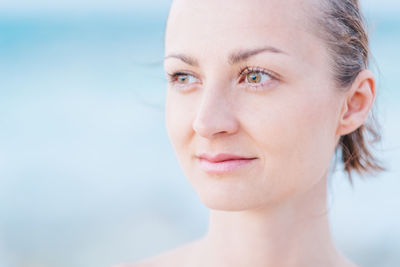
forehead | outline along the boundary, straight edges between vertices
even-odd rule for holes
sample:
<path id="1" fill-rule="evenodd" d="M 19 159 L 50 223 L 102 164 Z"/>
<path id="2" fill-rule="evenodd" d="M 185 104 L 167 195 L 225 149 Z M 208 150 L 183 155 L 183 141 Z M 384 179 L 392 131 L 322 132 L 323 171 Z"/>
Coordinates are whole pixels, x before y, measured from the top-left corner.
<path id="1" fill-rule="evenodd" d="M 256 47 L 267 45 L 275 46 L 289 53 L 297 53 L 304 54 L 314 46 L 320 46 L 314 35 L 312 34 L 309 26 L 310 20 L 307 15 L 312 7 L 311 0 L 238 0 L 233 1 L 219 0 L 175 0 L 172 5 L 167 26 L 165 44 L 166 53 L 180 52 L 218 54 L 241 48 Z"/>

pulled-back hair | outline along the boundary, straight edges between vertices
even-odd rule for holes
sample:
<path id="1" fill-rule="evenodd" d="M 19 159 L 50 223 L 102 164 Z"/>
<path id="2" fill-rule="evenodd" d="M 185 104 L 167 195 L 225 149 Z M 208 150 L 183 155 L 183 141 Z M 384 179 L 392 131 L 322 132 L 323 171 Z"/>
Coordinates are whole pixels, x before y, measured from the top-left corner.
<path id="1" fill-rule="evenodd" d="M 368 67 L 370 54 L 369 47 L 369 39 L 361 12 L 358 0 L 323 0 L 318 2 L 318 14 L 316 17 L 319 27 L 318 31 L 322 38 L 327 42 L 332 62 L 332 68 L 337 86 L 344 90 L 348 90 L 360 72 Z M 370 145 L 381 140 L 378 124 L 372 113 L 370 118 L 363 125 L 353 132 L 341 137 L 337 146 L 336 153 L 340 152 L 345 171 L 352 183 L 352 178 L 351 173 L 354 171 L 361 175 L 368 173 L 372 174 L 384 170 L 382 166 L 376 158 L 371 152 Z"/>

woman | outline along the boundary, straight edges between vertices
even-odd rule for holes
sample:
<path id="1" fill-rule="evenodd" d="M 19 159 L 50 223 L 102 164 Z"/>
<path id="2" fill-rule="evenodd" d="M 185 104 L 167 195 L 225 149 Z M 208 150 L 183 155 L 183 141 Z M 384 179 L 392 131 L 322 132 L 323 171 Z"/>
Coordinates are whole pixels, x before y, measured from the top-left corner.
<path id="1" fill-rule="evenodd" d="M 209 267 L 276 266 L 339 267 L 356 266 L 336 249 L 330 234 L 326 203 L 328 178 L 331 160 L 335 153 L 341 151 L 345 170 L 350 174 L 354 170 L 362 174 L 382 169 L 364 144 L 365 122 L 376 96 L 375 78 L 368 68 L 368 38 L 363 27 L 357 0 L 239 0 L 235 1 L 209 0 L 175 0 L 172 5 L 166 30 L 165 49 L 165 69 L 169 79 L 166 106 L 166 121 L 168 134 L 184 172 L 201 199 L 210 210 L 209 230 L 204 238 L 133 265 L 138 266 Z"/>

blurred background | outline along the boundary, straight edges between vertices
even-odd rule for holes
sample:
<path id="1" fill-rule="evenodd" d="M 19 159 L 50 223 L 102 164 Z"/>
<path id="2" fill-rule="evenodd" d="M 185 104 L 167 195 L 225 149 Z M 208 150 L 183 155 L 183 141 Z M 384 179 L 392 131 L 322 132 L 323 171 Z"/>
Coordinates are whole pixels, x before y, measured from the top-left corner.
<path id="1" fill-rule="evenodd" d="M 208 212 L 182 174 L 167 136 L 164 124 L 165 79 L 162 68 L 163 48 L 163 34 L 170 0 L 147 1 L 51 0 L 0 0 L 0 267 L 106 267 L 116 263 L 136 261 L 183 244 L 204 235 L 207 229 Z M 349 257 L 364 267 L 389 267 L 400 266 L 400 104 L 400 51 L 400 2 L 396 0 L 363 0 L 362 3 L 369 27 L 375 71 L 379 78 L 378 108 L 376 113 L 382 125 L 383 141 L 377 151 L 390 171 L 373 178 L 356 179 L 352 189 L 341 171 L 336 171 L 331 180 L 329 201 L 333 235 L 340 249 Z"/>

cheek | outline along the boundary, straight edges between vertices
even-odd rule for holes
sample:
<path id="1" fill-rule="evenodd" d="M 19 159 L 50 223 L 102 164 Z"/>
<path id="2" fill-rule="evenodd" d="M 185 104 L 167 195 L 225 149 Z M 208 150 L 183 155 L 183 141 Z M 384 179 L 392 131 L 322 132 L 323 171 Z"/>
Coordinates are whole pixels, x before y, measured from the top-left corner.
<path id="1" fill-rule="evenodd" d="M 190 108 L 189 101 L 185 101 L 185 99 L 180 99 L 182 96 L 177 95 L 175 92 L 168 92 L 167 95 L 165 107 L 165 119 L 167 132 L 171 142 L 179 158 L 182 151 L 188 149 L 189 147 L 188 141 L 192 133 L 192 113 L 194 109 Z"/>
<path id="2" fill-rule="evenodd" d="M 335 105 L 329 97 L 325 96 L 316 96 L 312 98 L 298 95 L 297 97 L 285 97 L 282 102 L 277 99 L 267 105 L 263 102 L 262 108 L 254 109 L 257 111 L 243 121 L 252 122 L 247 124 L 248 129 L 252 128 L 253 137 L 264 155 L 265 167 L 266 174 L 277 178 L 270 178 L 277 182 L 298 179 L 295 177 L 321 177 L 324 173 L 329 164 L 334 149 L 335 133 L 335 126 L 336 110 Z M 297 182 L 294 181 L 289 184 L 295 186 Z"/>

